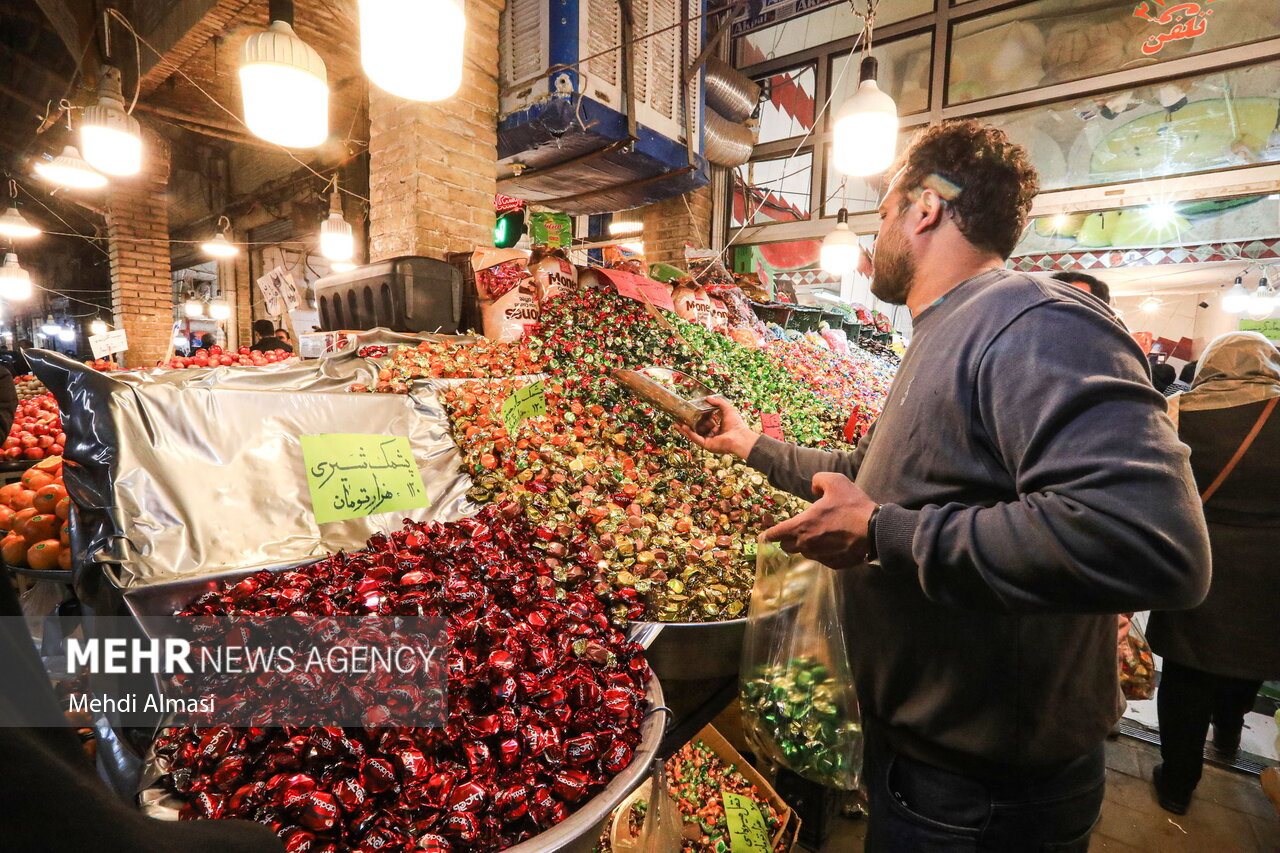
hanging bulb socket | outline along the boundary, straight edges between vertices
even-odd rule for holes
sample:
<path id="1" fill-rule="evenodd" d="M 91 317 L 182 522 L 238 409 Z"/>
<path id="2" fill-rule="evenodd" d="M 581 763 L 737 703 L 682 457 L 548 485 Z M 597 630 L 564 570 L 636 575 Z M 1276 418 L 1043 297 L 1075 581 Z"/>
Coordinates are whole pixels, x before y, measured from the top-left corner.
<path id="1" fill-rule="evenodd" d="M 92 167 L 105 174 L 114 175 L 131 175 L 140 172 L 142 148 L 140 125 L 136 119 L 125 110 L 121 86 L 121 72 L 113 66 L 103 65 L 99 71 L 98 104 L 84 108 L 80 126 L 80 134 L 84 158 Z"/>

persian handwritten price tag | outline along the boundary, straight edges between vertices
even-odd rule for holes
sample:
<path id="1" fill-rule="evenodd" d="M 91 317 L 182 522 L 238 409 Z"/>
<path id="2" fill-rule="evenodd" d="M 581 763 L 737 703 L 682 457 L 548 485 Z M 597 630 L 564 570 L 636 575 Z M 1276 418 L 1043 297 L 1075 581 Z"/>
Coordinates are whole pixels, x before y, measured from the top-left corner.
<path id="1" fill-rule="evenodd" d="M 731 843 L 730 847 L 731 853 L 772 853 L 772 846 L 763 817 L 755 803 L 748 797 L 725 791 L 722 795 L 727 825 Z"/>
<path id="2" fill-rule="evenodd" d="M 545 393 L 543 383 L 539 381 L 518 389 L 511 393 L 504 401 L 501 408 L 501 415 L 509 435 L 514 436 L 520 423 L 528 418 L 545 414 L 546 410 Z"/>
<path id="3" fill-rule="evenodd" d="M 780 441 L 785 440 L 782 425 L 781 418 L 778 413 L 766 412 L 760 414 L 761 427 L 763 434 Z"/>
<path id="4" fill-rule="evenodd" d="M 368 434 L 317 434 L 299 436 L 314 513 L 317 524 L 384 513 L 421 508 L 430 505 L 409 441 L 406 437 Z"/>

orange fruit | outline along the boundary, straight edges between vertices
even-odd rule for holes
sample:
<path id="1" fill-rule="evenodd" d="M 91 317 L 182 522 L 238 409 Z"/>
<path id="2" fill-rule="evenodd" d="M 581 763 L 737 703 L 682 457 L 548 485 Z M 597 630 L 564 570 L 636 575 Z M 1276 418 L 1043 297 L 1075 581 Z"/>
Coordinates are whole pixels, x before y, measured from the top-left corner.
<path id="1" fill-rule="evenodd" d="M 35 463 L 34 468 L 54 476 L 59 476 L 63 465 L 63 458 L 60 456 L 49 456 Z"/>
<path id="2" fill-rule="evenodd" d="M 69 546 L 70 532 L 70 527 L 68 522 L 62 522 L 59 529 L 59 541 L 64 546 Z"/>
<path id="3" fill-rule="evenodd" d="M 71 552 L 69 548 L 63 548 L 58 558 L 58 568 L 65 571 L 71 571 Z"/>
<path id="4" fill-rule="evenodd" d="M 43 540 L 57 540 L 58 532 L 63 523 L 52 514 L 36 514 L 28 519 L 24 525 L 21 534 L 31 546 Z"/>
<path id="5" fill-rule="evenodd" d="M 16 510 L 23 510 L 33 507 L 35 492 L 28 489 L 22 489 L 14 494 L 10 502 L 10 506 Z"/>
<path id="6" fill-rule="evenodd" d="M 63 550 L 61 544 L 55 539 L 46 539 L 31 545 L 26 554 L 27 562 L 31 569 L 52 570 L 57 568 L 59 556 Z"/>
<path id="7" fill-rule="evenodd" d="M 58 502 L 66 495 L 66 490 L 60 483 L 54 482 L 36 491 L 32 505 L 42 513 L 54 513 Z"/>
<path id="8" fill-rule="evenodd" d="M 0 505 L 0 529 L 7 532 L 12 530 L 13 521 L 16 514 L 10 507 L 4 505 Z"/>
<path id="9" fill-rule="evenodd" d="M 17 511 L 14 516 L 11 528 L 11 532 L 21 536 L 28 520 L 39 513 L 33 507 L 28 508 Z"/>
<path id="10" fill-rule="evenodd" d="M 21 535 L 10 534 L 0 541 L 0 555 L 8 565 L 21 567 L 26 565 L 26 554 L 29 547 Z"/>
<path id="11" fill-rule="evenodd" d="M 32 467 L 23 474 L 21 480 L 23 486 L 31 491 L 35 491 L 54 482 L 55 477 L 51 474 L 34 467 Z"/>
<path id="12" fill-rule="evenodd" d="M 7 506 L 11 505 L 11 502 L 16 494 L 24 490 L 23 485 L 19 482 L 14 482 L 0 487 L 0 502 Z"/>
<path id="13" fill-rule="evenodd" d="M 55 509 L 55 514 L 60 518 L 68 521 L 72 502 L 69 497 L 65 497 L 59 501 Z"/>

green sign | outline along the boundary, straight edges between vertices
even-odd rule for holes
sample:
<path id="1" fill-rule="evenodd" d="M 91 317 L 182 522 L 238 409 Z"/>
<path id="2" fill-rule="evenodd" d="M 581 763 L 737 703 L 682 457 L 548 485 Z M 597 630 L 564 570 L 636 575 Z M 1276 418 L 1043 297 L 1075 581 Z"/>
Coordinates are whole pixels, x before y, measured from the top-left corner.
<path id="1" fill-rule="evenodd" d="M 722 794 L 727 826 L 730 836 L 731 844 L 731 853 L 770 853 L 773 849 L 763 817 L 754 801 L 748 797 L 725 791 Z"/>
<path id="2" fill-rule="evenodd" d="M 1255 331 L 1261 333 L 1269 339 L 1275 341 L 1280 340 L 1280 318 L 1270 318 L 1262 320 L 1242 319 L 1239 322 L 1239 330 L 1244 331 Z"/>
<path id="3" fill-rule="evenodd" d="M 543 383 L 539 381 L 518 389 L 511 393 L 504 401 L 501 408 L 501 415 L 509 436 L 515 436 L 519 424 L 528 418 L 545 414 L 546 404 Z"/>
<path id="4" fill-rule="evenodd" d="M 531 216 L 529 231 L 531 244 L 535 246 L 569 247 L 572 242 L 572 219 L 568 214 L 557 212 L 534 212 Z"/>
<path id="5" fill-rule="evenodd" d="M 315 520 L 321 523 L 430 506 L 408 439 L 404 437 L 366 434 L 319 434 L 299 436 Z"/>

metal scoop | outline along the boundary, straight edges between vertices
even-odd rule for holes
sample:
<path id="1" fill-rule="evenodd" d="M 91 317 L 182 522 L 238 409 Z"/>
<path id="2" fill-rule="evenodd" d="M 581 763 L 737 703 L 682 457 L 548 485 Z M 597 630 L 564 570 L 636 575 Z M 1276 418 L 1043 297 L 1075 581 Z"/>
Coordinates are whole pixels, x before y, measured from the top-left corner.
<path id="1" fill-rule="evenodd" d="M 683 372 L 662 367 L 650 366 L 638 370 L 614 369 L 611 376 L 640 399 L 659 409 L 703 436 L 713 435 L 720 427 L 720 410 L 704 398 L 716 392 Z"/>

